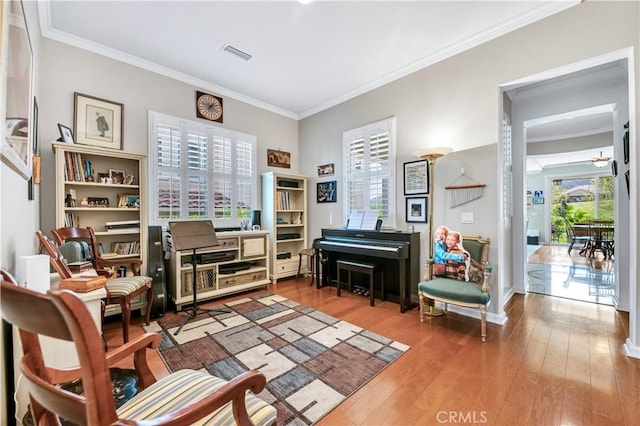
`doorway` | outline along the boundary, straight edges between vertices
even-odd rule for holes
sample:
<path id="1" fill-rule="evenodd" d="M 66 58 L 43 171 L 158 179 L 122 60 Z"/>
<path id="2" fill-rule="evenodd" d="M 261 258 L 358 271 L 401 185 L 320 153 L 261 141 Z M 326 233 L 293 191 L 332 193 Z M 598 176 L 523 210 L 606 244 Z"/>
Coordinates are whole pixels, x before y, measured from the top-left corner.
<path id="1" fill-rule="evenodd" d="M 512 176 L 502 175 L 506 186 L 511 185 L 511 200 L 505 200 L 504 204 L 512 206 L 512 225 L 505 233 L 512 251 L 505 256 L 512 261 L 512 290 L 505 284 L 506 292 L 526 293 L 528 289 L 527 278 L 527 186 L 526 161 L 530 146 L 546 140 L 535 133 L 535 129 L 531 125 L 534 120 L 542 122 L 544 118 L 564 116 L 570 122 L 572 113 L 590 108 L 594 105 L 610 106 L 609 112 L 613 118 L 612 128 L 608 131 L 609 145 L 613 145 L 612 160 L 616 160 L 618 167 L 622 164 L 622 139 L 624 128 L 629 116 L 629 75 L 628 53 L 617 52 L 610 55 L 566 67 L 563 71 L 557 70 L 523 79 L 511 85 L 503 86 L 503 111 L 510 116 L 512 144 L 508 149 L 512 152 Z M 628 251 L 631 238 L 627 233 L 618 233 L 616 244 L 621 248 L 615 260 L 617 266 L 613 272 L 614 304 L 618 310 L 631 310 L 629 294 L 629 273 L 622 274 L 618 271 L 628 271 L 631 262 Z M 614 185 L 616 204 L 615 222 L 618 229 L 629 229 L 631 207 L 624 185 L 624 170 L 619 170 Z M 585 134 L 564 135 L 554 141 L 548 138 L 546 146 L 559 147 L 558 140 L 563 139 L 575 150 L 597 147 L 591 141 L 596 136 Z M 551 224 L 551 207 L 545 207 L 539 219 Z M 551 228 L 547 230 L 541 229 L 540 240 L 551 241 Z M 546 199 L 552 188 L 542 186 Z M 558 155 L 556 151 L 545 154 Z M 549 201 L 544 204 L 550 206 Z"/>

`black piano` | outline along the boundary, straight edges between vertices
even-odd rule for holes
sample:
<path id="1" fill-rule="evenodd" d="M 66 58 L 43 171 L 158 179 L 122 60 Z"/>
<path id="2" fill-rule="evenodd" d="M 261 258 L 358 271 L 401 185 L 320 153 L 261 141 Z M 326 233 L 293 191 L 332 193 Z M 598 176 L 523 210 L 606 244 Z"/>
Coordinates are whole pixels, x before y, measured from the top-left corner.
<path id="1" fill-rule="evenodd" d="M 387 299 L 400 304 L 400 309 L 403 313 L 417 304 L 417 286 L 420 279 L 420 233 L 414 233 L 336 229 L 322 229 L 322 236 L 313 241 L 317 252 L 315 270 L 322 273 L 316 275 L 316 286 L 319 288 L 337 281 L 337 271 L 336 260 L 342 260 L 365 261 L 384 265 L 384 271 L 385 291 Z"/>

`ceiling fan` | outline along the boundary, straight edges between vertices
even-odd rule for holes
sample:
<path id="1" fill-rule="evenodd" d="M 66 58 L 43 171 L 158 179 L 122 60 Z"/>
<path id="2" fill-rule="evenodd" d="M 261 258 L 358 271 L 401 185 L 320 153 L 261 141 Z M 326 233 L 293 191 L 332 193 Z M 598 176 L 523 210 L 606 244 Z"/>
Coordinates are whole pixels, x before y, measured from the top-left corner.
<path id="1" fill-rule="evenodd" d="M 592 162 L 594 166 L 600 168 L 605 167 L 608 165 L 610 158 L 606 156 L 604 156 L 602 151 L 600 151 L 600 155 L 599 156 L 592 159 Z"/>

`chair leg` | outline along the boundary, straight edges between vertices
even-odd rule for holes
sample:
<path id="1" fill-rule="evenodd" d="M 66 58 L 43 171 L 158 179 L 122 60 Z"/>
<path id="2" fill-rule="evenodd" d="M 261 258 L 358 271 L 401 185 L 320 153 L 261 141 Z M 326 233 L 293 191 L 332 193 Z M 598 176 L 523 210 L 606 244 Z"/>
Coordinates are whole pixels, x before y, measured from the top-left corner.
<path id="1" fill-rule="evenodd" d="M 123 342 L 126 343 L 129 341 L 129 328 L 131 313 L 131 307 L 129 297 L 121 297 L 120 300 L 120 305 L 122 313 L 122 322 L 123 338 Z"/>
<path id="2" fill-rule="evenodd" d="M 486 342 L 487 335 L 486 330 L 486 307 L 482 305 L 481 310 L 481 337 L 483 342 Z"/>
<path id="3" fill-rule="evenodd" d="M 301 266 L 302 258 L 302 254 L 299 254 L 299 263 L 297 272 L 296 276 L 296 280 L 297 280 L 299 275 L 300 275 Z"/>
<path id="4" fill-rule="evenodd" d="M 419 303 L 419 316 L 421 324 L 423 321 L 424 323 L 424 307 L 425 299 L 421 291 L 418 291 Z"/>
<path id="5" fill-rule="evenodd" d="M 145 314 L 145 325 L 149 325 L 150 324 L 150 320 L 151 310 L 153 303 L 154 294 L 152 285 L 150 285 L 147 290 L 146 295 L 146 301 L 147 299 Z"/>

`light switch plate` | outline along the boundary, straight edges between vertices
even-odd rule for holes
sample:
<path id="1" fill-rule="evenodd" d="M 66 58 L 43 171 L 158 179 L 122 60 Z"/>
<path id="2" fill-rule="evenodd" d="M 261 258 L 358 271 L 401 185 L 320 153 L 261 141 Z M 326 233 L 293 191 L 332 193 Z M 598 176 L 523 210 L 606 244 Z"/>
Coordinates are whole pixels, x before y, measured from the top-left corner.
<path id="1" fill-rule="evenodd" d="M 461 213 L 461 220 L 463 224 L 469 224 L 474 222 L 474 216 L 473 212 L 465 212 Z"/>

